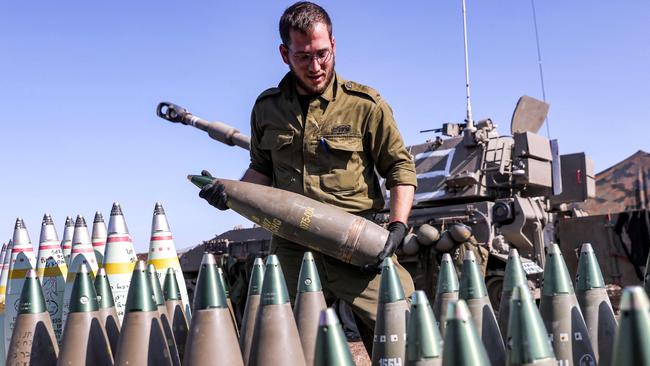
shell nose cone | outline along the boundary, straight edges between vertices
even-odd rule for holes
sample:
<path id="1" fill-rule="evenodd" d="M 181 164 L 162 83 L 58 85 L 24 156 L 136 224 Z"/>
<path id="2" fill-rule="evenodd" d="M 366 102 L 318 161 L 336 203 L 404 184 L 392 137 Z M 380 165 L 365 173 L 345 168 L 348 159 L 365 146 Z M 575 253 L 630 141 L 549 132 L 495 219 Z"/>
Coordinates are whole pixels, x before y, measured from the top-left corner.
<path id="1" fill-rule="evenodd" d="M 76 219 L 75 226 L 76 227 L 87 227 L 85 219 L 82 215 L 78 215 Z"/>
<path id="2" fill-rule="evenodd" d="M 464 256 L 464 260 L 466 261 L 468 260 L 473 261 L 477 260 L 476 259 L 474 252 L 470 251 L 466 251 Z"/>
<path id="3" fill-rule="evenodd" d="M 50 214 L 44 214 L 42 225 L 44 226 L 47 225 L 54 225 L 52 218 Z"/>
<path id="4" fill-rule="evenodd" d="M 213 254 L 206 252 L 205 252 L 202 258 L 201 264 L 204 265 L 216 265 L 216 260 Z"/>
<path id="5" fill-rule="evenodd" d="M 335 325 L 340 323 L 338 318 L 334 309 L 330 308 L 326 308 L 328 309 L 321 311 L 319 321 L 319 326 L 328 326 Z"/>
<path id="6" fill-rule="evenodd" d="M 156 202 L 154 210 L 154 215 L 165 215 L 165 212 L 163 207 L 161 203 L 160 202 Z"/>
<path id="7" fill-rule="evenodd" d="M 457 300 L 459 301 L 450 302 L 448 306 L 447 313 L 447 320 L 453 319 L 457 319 L 462 321 L 466 321 L 471 319 L 471 314 L 464 300 Z"/>
<path id="8" fill-rule="evenodd" d="M 113 216 L 123 215 L 121 207 L 119 203 L 118 202 L 114 202 L 112 206 L 111 212 L 110 215 Z"/>
<path id="9" fill-rule="evenodd" d="M 650 310 L 650 302 L 643 288 L 638 286 L 625 287 L 621 300 L 621 311 L 638 310 Z"/>
<path id="10" fill-rule="evenodd" d="M 103 215 L 98 211 L 96 211 L 93 222 L 96 223 L 104 222 Z"/>
<path id="11" fill-rule="evenodd" d="M 379 303 L 391 303 L 403 300 L 405 299 L 403 288 L 398 275 L 391 258 L 385 258 L 382 264 L 379 293 Z"/>
<path id="12" fill-rule="evenodd" d="M 511 248 L 509 252 L 509 257 L 520 257 L 517 249 L 513 248 Z"/>
<path id="13" fill-rule="evenodd" d="M 429 304 L 429 302 L 425 292 L 421 290 L 420 290 L 413 292 L 411 299 L 412 299 L 411 304 L 414 305 L 424 305 Z"/>

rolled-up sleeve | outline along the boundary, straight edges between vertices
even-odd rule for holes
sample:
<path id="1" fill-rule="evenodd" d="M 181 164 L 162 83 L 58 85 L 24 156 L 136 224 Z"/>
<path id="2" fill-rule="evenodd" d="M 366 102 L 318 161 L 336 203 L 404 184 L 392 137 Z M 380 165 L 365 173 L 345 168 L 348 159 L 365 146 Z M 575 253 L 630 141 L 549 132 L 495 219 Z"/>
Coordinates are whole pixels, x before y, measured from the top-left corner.
<path id="1" fill-rule="evenodd" d="M 257 121 L 255 108 L 253 108 L 251 115 L 251 133 L 250 156 L 250 161 L 249 168 L 254 170 L 268 177 L 272 177 L 273 166 L 269 150 L 264 150 L 260 149 L 260 142 L 262 138 L 263 132 L 260 128 L 259 124 Z"/>
<path id="2" fill-rule="evenodd" d="M 411 154 L 407 151 L 400 133 L 395 122 L 392 111 L 386 101 L 380 100 L 369 114 L 367 127 L 369 147 L 378 173 L 386 180 L 385 185 L 387 189 L 391 188 L 398 185 L 411 185 L 417 188 L 417 183 L 415 167 Z"/>

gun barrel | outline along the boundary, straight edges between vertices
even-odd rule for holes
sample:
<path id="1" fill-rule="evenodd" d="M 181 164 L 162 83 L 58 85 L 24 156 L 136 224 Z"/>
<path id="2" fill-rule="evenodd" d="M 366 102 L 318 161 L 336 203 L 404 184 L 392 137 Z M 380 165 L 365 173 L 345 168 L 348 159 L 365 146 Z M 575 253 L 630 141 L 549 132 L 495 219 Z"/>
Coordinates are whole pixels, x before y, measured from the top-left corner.
<path id="1" fill-rule="evenodd" d="M 160 117 L 174 123 L 181 123 L 185 125 L 189 125 L 204 131 L 213 139 L 225 144 L 232 146 L 237 146 L 250 151 L 250 137 L 241 133 L 235 128 L 222 122 L 210 122 L 199 117 L 192 115 L 188 110 L 184 108 L 169 102 L 162 102 L 157 105 L 156 114 Z"/>

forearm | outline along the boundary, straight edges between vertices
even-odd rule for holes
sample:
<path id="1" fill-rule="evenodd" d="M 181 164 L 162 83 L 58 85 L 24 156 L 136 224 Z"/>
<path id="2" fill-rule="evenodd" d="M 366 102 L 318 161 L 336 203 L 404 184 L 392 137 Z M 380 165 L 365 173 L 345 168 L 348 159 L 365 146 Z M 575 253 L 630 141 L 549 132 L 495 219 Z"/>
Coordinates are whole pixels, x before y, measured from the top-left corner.
<path id="1" fill-rule="evenodd" d="M 389 220 L 390 222 L 399 221 L 405 224 L 407 223 L 413 201 L 415 187 L 411 185 L 398 185 L 390 188 L 390 213 Z"/>
<path id="2" fill-rule="evenodd" d="M 248 168 L 240 180 L 246 182 L 269 186 L 271 185 L 271 178 L 253 169 Z"/>

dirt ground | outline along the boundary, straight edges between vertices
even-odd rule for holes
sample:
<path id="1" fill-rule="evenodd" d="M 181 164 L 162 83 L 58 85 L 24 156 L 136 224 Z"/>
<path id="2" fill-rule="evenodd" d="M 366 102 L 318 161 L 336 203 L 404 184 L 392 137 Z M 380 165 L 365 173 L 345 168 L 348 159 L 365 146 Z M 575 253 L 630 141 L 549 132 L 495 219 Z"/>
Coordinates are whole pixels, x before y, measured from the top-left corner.
<path id="1" fill-rule="evenodd" d="M 371 366 L 371 361 L 368 354 L 365 349 L 363 343 L 360 341 L 351 341 L 353 342 L 348 342 L 353 358 L 354 363 L 358 366 Z"/>
<path id="2" fill-rule="evenodd" d="M 354 361 L 357 366 L 371 366 L 371 361 L 368 354 L 365 349 L 361 341 L 349 341 L 348 344 L 350 348 Z M 617 285 L 611 284 L 607 286 L 607 291 L 615 314 L 618 317 L 620 310 L 619 306 L 622 293 L 622 288 Z"/>

